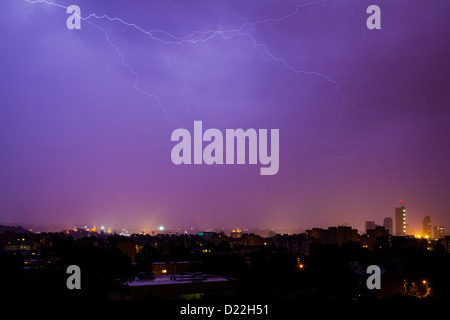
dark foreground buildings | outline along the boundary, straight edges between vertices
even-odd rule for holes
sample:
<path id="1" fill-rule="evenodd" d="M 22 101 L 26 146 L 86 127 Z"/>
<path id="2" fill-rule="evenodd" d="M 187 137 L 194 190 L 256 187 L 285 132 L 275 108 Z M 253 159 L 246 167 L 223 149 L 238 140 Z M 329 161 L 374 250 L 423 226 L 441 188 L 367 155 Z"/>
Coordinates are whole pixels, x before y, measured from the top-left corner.
<path id="1" fill-rule="evenodd" d="M 424 300 L 435 300 L 448 299 L 450 286 L 449 263 L 450 238 L 429 239 L 406 236 L 392 236 L 387 228 L 376 226 L 363 234 L 348 226 L 338 226 L 325 229 L 314 228 L 302 234 L 276 234 L 266 237 L 249 233 L 229 234 L 209 232 L 189 235 L 150 235 L 136 234 L 128 236 L 90 232 L 32 233 L 22 229 L 3 229 L 0 233 L 0 281 L 3 295 L 28 299 L 42 298 L 49 299 L 66 299 L 159 301 L 157 300 L 196 300 L 211 299 L 219 301 L 230 299 L 248 300 L 325 301 L 364 301 L 389 300 L 399 296 Z M 78 265 L 82 271 L 81 290 L 68 290 L 66 284 L 68 276 L 66 270 L 69 265 Z M 368 275 L 366 271 L 369 265 L 379 265 L 381 273 L 381 290 L 369 290 L 366 285 Z"/>

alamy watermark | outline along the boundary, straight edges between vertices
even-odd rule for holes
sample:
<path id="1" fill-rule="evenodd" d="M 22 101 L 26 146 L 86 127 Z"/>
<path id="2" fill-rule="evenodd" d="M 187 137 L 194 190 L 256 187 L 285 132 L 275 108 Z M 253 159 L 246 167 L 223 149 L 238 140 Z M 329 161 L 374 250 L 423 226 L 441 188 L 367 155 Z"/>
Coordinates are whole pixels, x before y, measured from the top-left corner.
<path id="1" fill-rule="evenodd" d="M 377 29 L 381 29 L 381 10 L 379 6 L 375 5 L 371 5 L 367 8 L 366 12 L 367 14 L 371 14 L 368 18 L 366 22 L 366 25 L 369 30 Z"/>
<path id="2" fill-rule="evenodd" d="M 270 155 L 268 148 L 268 129 L 262 129 L 257 130 L 250 128 L 245 131 L 242 129 L 225 129 L 225 151 L 224 148 L 224 136 L 219 129 L 212 128 L 208 129 L 203 133 L 202 121 L 194 121 L 194 127 L 193 138 L 187 129 L 179 128 L 173 131 L 171 137 L 171 141 L 179 141 L 172 149 L 171 156 L 172 162 L 177 165 L 184 164 L 200 164 L 204 163 L 209 165 L 216 164 L 246 164 L 246 156 L 248 153 L 248 164 L 255 164 L 259 163 L 264 166 L 260 168 L 260 175 L 275 175 L 279 169 L 279 129 L 270 129 Z M 193 160 L 192 157 L 192 139 L 193 141 Z M 209 143 L 203 148 L 203 142 Z"/>
<path id="3" fill-rule="evenodd" d="M 66 273 L 71 275 L 67 278 L 66 283 L 67 288 L 71 290 L 76 289 L 81 289 L 81 270 L 79 266 L 75 265 L 71 265 L 67 267 Z"/>
<path id="4" fill-rule="evenodd" d="M 69 5 L 71 6 L 67 7 L 66 13 L 71 14 L 67 19 L 66 21 L 66 25 L 69 30 L 77 29 L 81 29 L 81 10 L 79 6 L 75 5 Z"/>
<path id="5" fill-rule="evenodd" d="M 366 19 L 366 25 L 369 30 L 377 29 L 381 29 L 381 10 L 379 6 L 375 5 L 371 5 L 366 9 L 366 13 L 371 15 Z M 67 14 L 71 14 L 67 19 L 66 24 L 67 28 L 71 30 L 76 29 L 81 29 L 81 10 L 79 6 L 75 5 L 70 5 L 66 11 Z"/>
<path id="6" fill-rule="evenodd" d="M 366 284 L 367 288 L 371 290 L 376 289 L 381 289 L 381 270 L 379 266 L 375 265 L 369 265 L 367 269 L 366 273 L 371 275 L 367 278 Z"/>

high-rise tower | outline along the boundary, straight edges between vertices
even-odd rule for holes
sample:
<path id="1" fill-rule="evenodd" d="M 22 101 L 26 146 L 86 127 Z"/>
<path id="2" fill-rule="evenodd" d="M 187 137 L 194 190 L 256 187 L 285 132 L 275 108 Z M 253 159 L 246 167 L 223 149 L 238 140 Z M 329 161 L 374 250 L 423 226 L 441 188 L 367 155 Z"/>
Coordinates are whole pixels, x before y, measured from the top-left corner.
<path id="1" fill-rule="evenodd" d="M 388 230 L 390 235 L 394 234 L 393 233 L 393 222 L 391 217 L 386 217 L 383 222 L 383 226 Z"/>
<path id="2" fill-rule="evenodd" d="M 399 236 L 405 236 L 406 234 L 406 209 L 401 200 L 400 201 L 400 207 L 395 208 L 395 225 L 396 235 Z"/>
<path id="3" fill-rule="evenodd" d="M 432 228 L 431 227 L 431 220 L 430 216 L 425 216 L 423 222 L 423 237 L 431 237 L 432 234 L 431 233 Z"/>

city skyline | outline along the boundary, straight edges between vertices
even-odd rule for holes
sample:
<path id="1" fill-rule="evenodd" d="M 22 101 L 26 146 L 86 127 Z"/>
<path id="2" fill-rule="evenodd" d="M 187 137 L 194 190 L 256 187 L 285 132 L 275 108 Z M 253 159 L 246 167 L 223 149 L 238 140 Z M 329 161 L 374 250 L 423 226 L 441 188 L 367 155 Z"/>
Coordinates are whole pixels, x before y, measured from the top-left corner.
<path id="1" fill-rule="evenodd" d="M 268 227 L 243 226 L 221 227 L 208 227 L 204 228 L 192 225 L 165 225 L 161 224 L 152 226 L 143 227 L 130 225 L 122 225 L 120 226 L 108 224 L 88 224 L 84 223 L 72 224 L 49 225 L 17 224 L 12 223 L 9 226 L 25 227 L 25 229 L 31 232 L 60 232 L 74 230 L 74 231 L 81 230 L 109 234 L 119 234 L 123 235 L 138 234 L 181 234 L 185 233 L 194 234 L 205 231 L 232 233 L 232 232 L 253 233 L 264 235 L 273 232 L 281 234 L 299 234 L 307 232 L 308 229 L 338 227 L 351 227 L 358 231 L 359 234 L 366 234 L 369 230 L 373 230 L 378 227 L 384 227 L 392 236 L 411 236 L 427 238 L 439 238 L 436 234 L 443 236 L 447 234 L 444 230 L 448 230 L 445 226 L 431 223 L 431 216 L 424 216 L 422 222 L 421 229 L 417 226 L 411 226 L 408 222 L 410 217 L 406 212 L 406 208 L 401 200 L 400 207 L 395 207 L 395 213 L 392 217 L 388 216 L 383 219 L 383 223 L 378 223 L 378 221 L 365 221 L 363 229 L 348 223 L 333 225 L 328 225 L 300 226 L 289 229 L 276 229 Z M 397 226 L 397 220 L 401 220 L 398 228 Z M 9 225 L 0 222 L 0 225 Z M 399 216 L 397 218 L 397 210 Z"/>
<path id="2" fill-rule="evenodd" d="M 270 304 L 276 303 L 273 299 L 274 294 L 280 298 L 275 301 L 283 304 L 294 299 L 296 303 L 295 310 L 307 297 L 308 305 L 314 301 L 331 302 L 373 303 L 374 307 L 380 302 L 397 302 L 399 298 L 411 303 L 445 301 L 448 296 L 448 255 L 450 251 L 450 237 L 425 238 L 418 236 L 390 236 L 385 227 L 372 225 L 373 229 L 368 230 L 367 234 L 359 235 L 356 229 L 349 226 L 310 229 L 305 233 L 292 235 L 271 233 L 266 236 L 249 233 L 245 230 L 234 230 L 228 233 L 206 232 L 173 234 L 169 233 L 120 235 L 115 233 L 100 233 L 96 230 L 71 230 L 55 233 L 31 233 L 19 228 L 5 228 L 0 225 L 0 240 L 2 267 L 10 271 L 0 274 L 7 290 L 1 293 L 14 299 L 19 292 L 22 298 L 67 299 L 80 298 L 90 300 L 133 300 L 146 303 L 156 302 L 159 309 L 165 300 L 173 304 L 184 299 L 194 302 L 231 301 L 240 297 L 239 301 L 252 301 L 251 297 L 272 297 Z M 372 268 L 383 271 L 376 280 L 380 285 L 371 288 L 369 281 L 375 275 L 370 273 Z M 232 281 L 235 285 L 223 287 L 210 282 Z M 287 296 L 275 288 L 293 293 Z M 326 292 L 325 296 L 316 292 Z"/>
<path id="3" fill-rule="evenodd" d="M 162 226 L 209 228 L 260 228 L 282 230 L 348 225 L 364 231 L 366 220 L 382 226 L 386 217 L 394 218 L 400 198 L 407 209 L 407 223 L 414 233 L 421 233 L 424 217 L 431 216 L 432 232 L 438 225 L 450 230 L 450 203 L 445 201 L 450 189 L 449 108 L 450 36 L 449 1 L 440 0 L 433 6 L 418 0 L 402 4 L 384 0 L 377 1 L 383 14 L 381 30 L 367 30 L 367 4 L 360 1 L 261 1 L 245 4 L 238 1 L 199 2 L 191 4 L 180 1 L 114 1 L 106 5 L 89 1 L 44 1 L 6 0 L 0 6 L 0 29 L 5 30 L 0 57 L 3 62 L 0 83 L 0 224 L 119 226 L 147 229 Z M 273 176 L 259 176 L 260 165 L 176 165 L 171 160 L 171 133 L 180 127 L 192 131 L 194 121 L 202 121 L 205 128 L 216 128 L 224 133 L 227 128 L 279 129 L 279 170 Z M 68 30 L 66 7 L 73 3 L 81 7 L 81 29 Z"/>

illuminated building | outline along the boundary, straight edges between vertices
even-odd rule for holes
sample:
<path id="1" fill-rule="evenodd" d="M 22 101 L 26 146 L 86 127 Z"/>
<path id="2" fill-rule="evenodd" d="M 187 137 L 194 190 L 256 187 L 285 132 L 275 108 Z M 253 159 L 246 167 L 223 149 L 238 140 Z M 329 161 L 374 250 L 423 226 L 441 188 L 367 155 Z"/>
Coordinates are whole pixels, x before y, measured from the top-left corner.
<path id="1" fill-rule="evenodd" d="M 395 225 L 396 235 L 399 236 L 405 236 L 406 234 L 406 209 L 404 205 L 403 206 L 402 201 L 400 201 L 401 206 L 396 208 L 395 209 L 395 221 L 396 227 Z"/>
<path id="2" fill-rule="evenodd" d="M 307 236 L 317 240 L 322 240 L 322 239 L 324 235 L 325 230 L 324 230 L 320 228 L 314 228 L 310 230 L 307 230 L 306 232 Z"/>
<path id="3" fill-rule="evenodd" d="M 328 244 L 336 244 L 340 245 L 347 242 L 354 242 L 358 241 L 358 231 L 355 229 L 353 229 L 349 226 L 340 226 L 336 227 L 330 227 L 327 229 L 315 228 L 311 230 L 306 230 L 306 235 L 317 242 Z"/>
<path id="4" fill-rule="evenodd" d="M 190 266 L 190 265 L 189 261 L 179 261 L 175 262 L 153 262 L 152 265 L 152 271 L 154 275 L 158 276 L 169 275 L 182 274 L 186 272 Z"/>
<path id="5" fill-rule="evenodd" d="M 442 226 L 437 226 L 433 228 L 433 238 L 437 239 L 441 239 L 444 238 L 444 227 Z"/>
<path id="6" fill-rule="evenodd" d="M 238 228 L 239 229 L 235 230 L 233 229 L 230 235 L 233 238 L 240 238 L 242 234 L 242 230 Z"/>
<path id="7" fill-rule="evenodd" d="M 423 232 L 422 236 L 425 237 L 431 237 L 431 220 L 430 216 L 425 216 L 423 222 Z"/>

